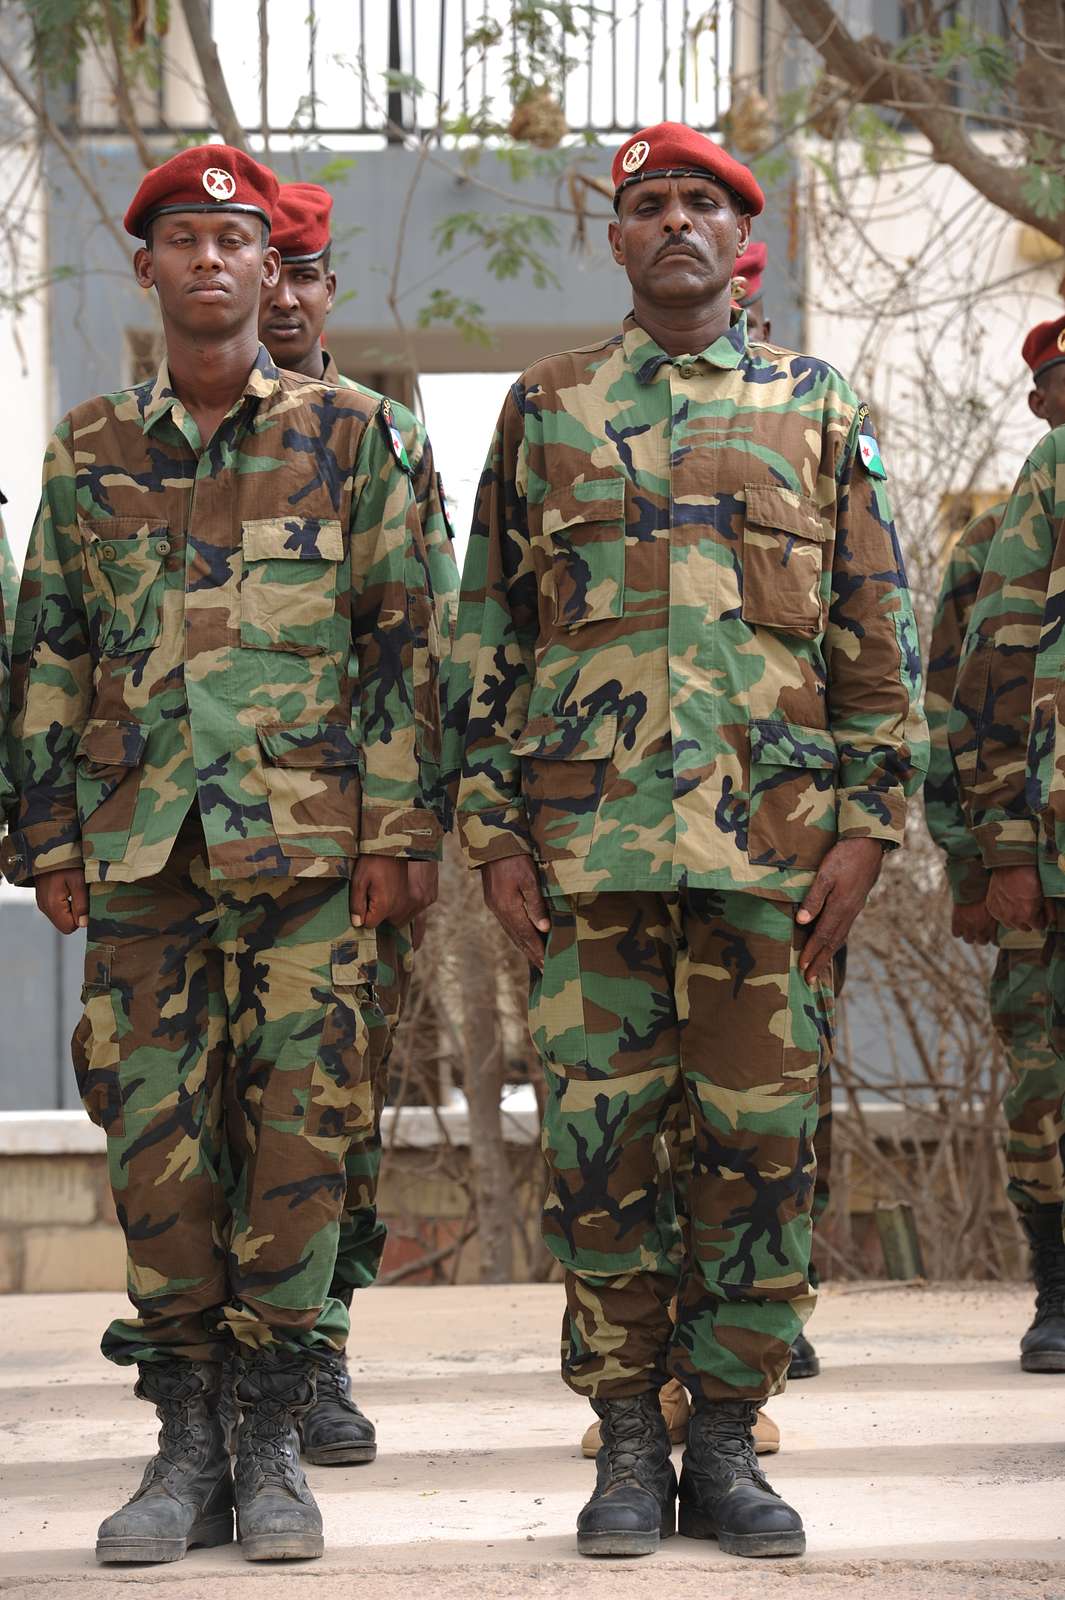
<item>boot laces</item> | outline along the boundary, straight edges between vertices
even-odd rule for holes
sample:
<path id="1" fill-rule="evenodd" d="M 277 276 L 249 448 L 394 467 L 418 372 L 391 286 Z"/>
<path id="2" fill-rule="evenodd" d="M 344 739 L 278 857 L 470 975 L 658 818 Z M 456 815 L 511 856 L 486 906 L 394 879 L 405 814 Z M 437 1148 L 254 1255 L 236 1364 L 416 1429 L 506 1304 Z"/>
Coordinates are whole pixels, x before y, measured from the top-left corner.
<path id="1" fill-rule="evenodd" d="M 186 1373 L 168 1381 L 159 1378 L 142 1380 L 144 1396 L 155 1402 L 161 1425 L 156 1456 L 149 1464 L 149 1482 L 165 1479 L 173 1471 L 186 1465 L 186 1457 L 196 1446 L 196 1427 L 193 1421 L 192 1405 L 204 1392 L 196 1373 Z"/>
<path id="2" fill-rule="evenodd" d="M 349 1402 L 350 1382 L 343 1353 L 328 1357 L 324 1357 L 319 1360 L 317 1372 L 317 1400 L 345 1404 Z"/>
<path id="3" fill-rule="evenodd" d="M 242 1411 L 241 1443 L 248 1448 L 263 1479 L 287 1485 L 292 1470 L 291 1445 L 293 1424 L 293 1407 L 303 1403 L 308 1375 L 302 1367 L 287 1368 L 272 1364 L 268 1370 L 256 1375 L 254 1401 L 250 1404 L 237 1392 Z"/>
<path id="4" fill-rule="evenodd" d="M 747 1402 L 718 1402 L 703 1408 L 697 1408 L 693 1420 L 699 1434 L 715 1455 L 725 1461 L 736 1479 L 746 1479 L 771 1492 L 770 1485 L 758 1466 L 752 1434 L 752 1430 L 757 1414 L 757 1407 Z"/>
<path id="5" fill-rule="evenodd" d="M 1065 1246 L 1058 1235 L 1046 1238 L 1037 1238 L 1032 1245 L 1032 1257 L 1033 1273 L 1037 1290 L 1036 1307 L 1040 1319 L 1047 1316 L 1065 1314 Z"/>
<path id="6" fill-rule="evenodd" d="M 660 1442 L 655 1413 L 645 1405 L 632 1402 L 613 1402 L 604 1417 L 601 1433 L 603 1443 L 606 1449 L 610 1480 L 614 1482 L 638 1479 L 640 1466 Z M 656 1408 L 658 1403 L 656 1395 L 653 1402 Z"/>

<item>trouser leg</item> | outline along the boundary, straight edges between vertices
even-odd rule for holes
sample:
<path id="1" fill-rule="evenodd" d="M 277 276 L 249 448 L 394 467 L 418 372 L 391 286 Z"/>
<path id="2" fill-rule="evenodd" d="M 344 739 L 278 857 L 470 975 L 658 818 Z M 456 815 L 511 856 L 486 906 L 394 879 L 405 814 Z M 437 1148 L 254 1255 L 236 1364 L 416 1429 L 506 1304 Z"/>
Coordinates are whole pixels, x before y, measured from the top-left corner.
<path id="1" fill-rule="evenodd" d="M 812 1309 L 814 1296 L 808 1282 L 819 1070 L 831 1054 L 832 980 L 811 987 L 800 974 L 797 957 L 802 935 L 796 930 L 793 907 L 742 894 L 693 891 L 687 896 L 677 974 L 683 1082 L 694 1120 L 695 1142 L 690 1192 L 691 1222 L 690 1251 L 670 1356 L 670 1369 L 699 1399 L 763 1401 L 786 1372 L 792 1343 Z"/>
<path id="2" fill-rule="evenodd" d="M 345 1191 L 344 1161 L 351 1138 L 368 1134 L 373 1124 L 366 1014 L 375 980 L 376 934 L 351 928 L 346 880 L 273 880 L 229 881 L 220 887 L 219 942 L 225 957 L 225 991 L 231 1052 L 233 1123 L 228 1130 L 234 1178 L 226 1324 L 244 1346 L 299 1351 L 342 1347 L 348 1331 L 347 1307 L 330 1297 Z"/>
<path id="3" fill-rule="evenodd" d="M 128 1293 L 138 1315 L 114 1320 L 103 1337 L 103 1353 L 120 1364 L 180 1357 L 199 1362 L 220 1361 L 226 1342 L 218 1327 L 225 1291 L 226 1204 L 219 1173 L 222 1139 L 221 1079 L 225 1053 L 221 958 L 210 942 L 216 912 L 197 845 L 183 835 L 165 871 L 142 883 L 91 885 L 84 1014 L 74 1038 L 75 1067 L 88 1111 L 106 1129 L 110 1180 L 118 1216 L 126 1238 Z"/>
<path id="4" fill-rule="evenodd" d="M 345 1160 L 346 1193 L 331 1295 L 350 1305 L 353 1291 L 370 1286 L 377 1278 L 388 1230 L 378 1214 L 376 1200 L 381 1158 L 381 1119 L 387 1096 L 389 1066 L 395 1034 L 409 991 L 413 969 L 413 951 L 409 927 L 386 923 L 379 927 L 375 1009 L 369 1018 L 369 1069 L 373 1090 L 373 1125 L 370 1132 L 353 1137 Z"/>
<path id="5" fill-rule="evenodd" d="M 543 1219 L 544 1241 L 565 1269 L 567 1301 L 561 1342 L 564 1380 L 577 1392 L 599 1399 L 618 1399 L 660 1386 L 667 1376 L 665 1362 L 670 1333 L 669 1303 L 679 1278 L 679 1251 L 667 1169 L 657 1152 L 658 1136 L 679 1099 L 679 1044 L 673 990 L 675 927 L 669 899 L 655 894 L 606 894 L 550 899 L 551 925 L 543 974 L 533 975 L 529 1021 L 547 1084 L 542 1146 L 549 1172 Z"/>
<path id="6" fill-rule="evenodd" d="M 1042 948 L 1001 947 L 990 984 L 989 997 L 993 1023 L 1005 1052 L 1011 1080 L 1003 1103 L 1008 1129 L 1006 1150 L 1009 1198 L 1022 1214 L 1045 1205 L 1061 1205 L 1065 1197 L 1061 1140 L 1065 1131 L 1065 1062 L 1052 1049 L 1047 1029 L 1048 965 Z"/>

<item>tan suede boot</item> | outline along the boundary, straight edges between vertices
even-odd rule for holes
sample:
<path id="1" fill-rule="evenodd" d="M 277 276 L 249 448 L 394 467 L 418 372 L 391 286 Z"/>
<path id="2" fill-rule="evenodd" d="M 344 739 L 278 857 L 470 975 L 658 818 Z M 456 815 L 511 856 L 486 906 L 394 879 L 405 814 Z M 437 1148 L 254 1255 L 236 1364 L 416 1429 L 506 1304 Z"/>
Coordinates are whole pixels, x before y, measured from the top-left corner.
<path id="1" fill-rule="evenodd" d="M 682 1445 L 686 1443 L 690 1406 L 690 1399 L 684 1387 L 675 1380 L 671 1380 L 660 1390 L 660 1403 L 669 1431 L 671 1444 Z M 780 1448 L 780 1429 L 764 1411 L 759 1411 L 753 1430 L 756 1453 L 760 1455 L 777 1453 Z M 586 1430 L 580 1443 L 583 1457 L 591 1459 L 597 1455 L 601 1442 L 600 1427 L 597 1419 Z"/>

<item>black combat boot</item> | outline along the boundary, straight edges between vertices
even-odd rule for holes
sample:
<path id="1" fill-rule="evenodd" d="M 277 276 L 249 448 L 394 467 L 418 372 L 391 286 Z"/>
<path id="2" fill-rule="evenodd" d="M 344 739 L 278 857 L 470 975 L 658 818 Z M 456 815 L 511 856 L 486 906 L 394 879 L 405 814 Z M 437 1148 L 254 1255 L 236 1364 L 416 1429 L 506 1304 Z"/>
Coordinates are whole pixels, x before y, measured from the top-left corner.
<path id="1" fill-rule="evenodd" d="M 241 1417 L 238 1431 L 235 1476 L 237 1535 L 246 1561 L 320 1558 L 324 1550 L 321 1515 L 300 1466 L 297 1421 L 315 1401 L 315 1362 L 310 1358 L 278 1350 L 240 1357 L 235 1396 Z"/>
<path id="2" fill-rule="evenodd" d="M 1032 1270 L 1037 1293 L 1035 1318 L 1021 1340 L 1021 1368 L 1030 1372 L 1065 1372 L 1065 1246 L 1062 1235 L 1062 1209 L 1058 1204 L 1038 1207 L 1020 1217 L 1031 1247 Z"/>
<path id="3" fill-rule="evenodd" d="M 787 1374 L 788 1379 L 812 1378 L 820 1373 L 820 1361 L 812 1344 L 804 1333 L 799 1333 L 791 1347 L 791 1356 Z"/>
<path id="4" fill-rule="evenodd" d="M 689 1425 L 688 1444 L 684 1454 L 679 1494 L 679 1533 L 690 1538 L 717 1540 L 722 1551 L 747 1557 L 803 1555 L 806 1546 L 801 1517 L 775 1493 L 758 1467 L 752 1433 L 758 1409 L 753 1401 L 696 1401 Z"/>
<path id="5" fill-rule="evenodd" d="M 670 1439 L 656 1390 L 631 1397 L 590 1402 L 600 1419 L 602 1443 L 596 1457 L 597 1481 L 593 1495 L 578 1516 L 578 1553 L 590 1556 L 633 1556 L 653 1553 L 661 1539 L 675 1533 L 676 1475 L 672 1464 Z"/>
<path id="6" fill-rule="evenodd" d="M 233 1539 L 233 1489 L 229 1459 L 216 1411 L 221 1367 L 181 1359 L 142 1363 L 135 1393 L 154 1404 L 162 1424 L 156 1456 L 150 1461 L 139 1489 L 128 1503 L 100 1525 L 95 1552 L 100 1563 L 133 1562 L 158 1563 L 180 1560 L 191 1547 L 223 1545 Z"/>
<path id="7" fill-rule="evenodd" d="M 375 1459 L 377 1451 L 375 1428 L 351 1398 L 351 1380 L 344 1352 L 326 1354 L 319 1357 L 316 1399 L 298 1422 L 303 1456 L 313 1464 L 332 1465 L 368 1463 Z"/>

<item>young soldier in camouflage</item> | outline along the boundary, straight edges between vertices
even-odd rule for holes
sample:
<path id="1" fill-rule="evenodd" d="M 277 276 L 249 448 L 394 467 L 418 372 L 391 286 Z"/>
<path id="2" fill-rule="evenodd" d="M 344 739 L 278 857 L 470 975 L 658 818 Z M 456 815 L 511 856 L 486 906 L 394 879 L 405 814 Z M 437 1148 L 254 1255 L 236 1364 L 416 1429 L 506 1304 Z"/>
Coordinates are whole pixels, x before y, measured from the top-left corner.
<path id="1" fill-rule="evenodd" d="M 805 1543 L 800 1517 L 771 1491 L 755 1461 L 751 1431 L 759 1403 L 779 1385 L 813 1297 L 807 1282 L 818 1074 L 832 1047 L 832 961 L 903 826 L 906 794 L 918 786 L 925 758 L 916 631 L 867 409 L 824 361 L 747 342 L 744 315 L 730 318 L 730 275 L 763 199 L 753 176 L 702 135 L 668 123 L 638 134 L 618 150 L 612 250 L 631 280 L 636 308 L 619 335 L 591 348 L 545 359 L 523 375 L 507 396 L 475 513 L 449 680 L 449 726 L 466 722 L 456 820 L 471 863 L 481 869 L 487 902 L 533 966 L 530 1022 L 546 1075 L 547 1243 L 567 1270 L 562 1372 L 602 1418 L 596 1491 L 578 1519 L 578 1549 L 589 1554 L 647 1553 L 674 1528 L 676 1484 L 657 1391 L 672 1373 L 695 1399 L 680 1489 L 680 1531 L 742 1555 L 799 1554 Z M 657 1135 L 682 1102 L 696 1125 L 688 1251 L 682 1250 L 656 1158 Z M 675 1329 L 668 1303 L 680 1288 Z"/>
<path id="2" fill-rule="evenodd" d="M 370 1076 L 374 1093 L 373 1129 L 352 1141 L 346 1158 L 347 1192 L 331 1295 L 350 1307 L 354 1291 L 376 1281 L 387 1232 L 376 1211 L 376 1193 L 381 1155 L 380 1124 L 387 1088 L 387 1067 L 391 1043 L 410 985 L 414 953 L 421 941 L 425 912 L 437 897 L 438 865 L 433 861 L 411 861 L 407 873 L 416 914 L 413 924 L 384 923 L 378 928 L 377 987 L 380 1014 L 372 1019 L 369 1036 Z M 331 266 L 331 195 L 318 184 L 282 184 L 270 239 L 282 259 L 278 280 L 262 289 L 259 334 L 277 364 L 319 382 L 353 390 L 377 406 L 382 397 L 340 374 L 321 340 L 336 294 L 336 276 Z M 393 401 L 389 405 L 410 464 L 419 521 L 419 536 L 433 591 L 435 623 L 445 658 L 441 662 L 442 686 L 458 588 L 458 576 L 441 485 L 426 430 L 409 410 Z M 345 1353 L 327 1354 L 319 1363 L 316 1401 L 299 1421 L 303 1453 L 312 1463 L 348 1464 L 372 1461 L 376 1454 L 375 1429 L 353 1400 Z M 443 827 L 448 822 L 442 791 L 434 806 Z"/>
<path id="3" fill-rule="evenodd" d="M 347 1143 L 373 1127 L 366 1012 L 374 1002 L 377 925 L 406 915 L 406 857 L 432 852 L 440 831 L 426 792 L 440 730 L 428 647 L 431 612 L 408 473 L 378 406 L 360 396 L 279 372 L 257 340 L 260 289 L 280 268 L 265 240 L 278 187 L 274 176 L 242 153 L 214 145 L 186 151 L 147 175 L 127 214 L 139 284 L 157 291 L 168 353 L 155 381 L 78 406 L 54 432 L 16 620 L 15 709 L 22 811 L 7 864 L 62 932 L 88 925 L 84 1018 L 74 1038 L 75 1067 L 86 1109 L 106 1130 L 114 1200 L 126 1235 L 134 1316 L 114 1321 L 103 1337 L 107 1357 L 140 1368 L 137 1390 L 160 1410 L 160 1447 L 134 1499 L 100 1527 L 99 1560 L 177 1560 L 189 1546 L 231 1539 L 233 1494 L 243 1555 L 252 1560 L 322 1554 L 321 1518 L 299 1466 L 295 1418 L 313 1402 L 317 1359 L 344 1346 L 348 1311 L 329 1295 L 344 1199 Z M 221 1360 L 236 1350 L 241 1417 L 234 1485 L 217 1411 Z"/>
<path id="4" fill-rule="evenodd" d="M 1054 430 L 1029 456 L 1010 499 L 969 524 L 945 576 L 929 671 L 929 706 L 936 744 L 927 803 L 928 824 L 948 854 L 956 930 L 975 943 L 998 941 L 1001 950 L 990 988 L 993 1018 L 1007 1051 L 1013 1081 L 1007 1098 L 1009 1191 L 1030 1243 L 1037 1298 L 1035 1319 L 1021 1341 L 1021 1365 L 1026 1371 L 1065 1371 L 1065 1244 L 1061 1238 L 1065 1192 L 1061 1148 L 1065 1127 L 1065 1034 L 1065 957 L 1060 819 L 1065 812 L 1058 726 L 1062 667 L 1058 641 L 1062 559 L 1061 530 L 1065 504 L 1065 321 L 1065 316 L 1033 328 L 1022 352 L 1036 380 L 1029 407 Z M 960 646 L 966 611 L 972 611 Z"/>
<path id="5" fill-rule="evenodd" d="M 10 653 L 18 588 L 18 572 L 9 545 L 2 517 L 0 515 L 0 830 L 5 819 L 13 813 L 16 800 L 12 779 L 12 762 L 9 741 Z M 0 491 L 0 506 L 6 503 L 6 497 Z"/>

